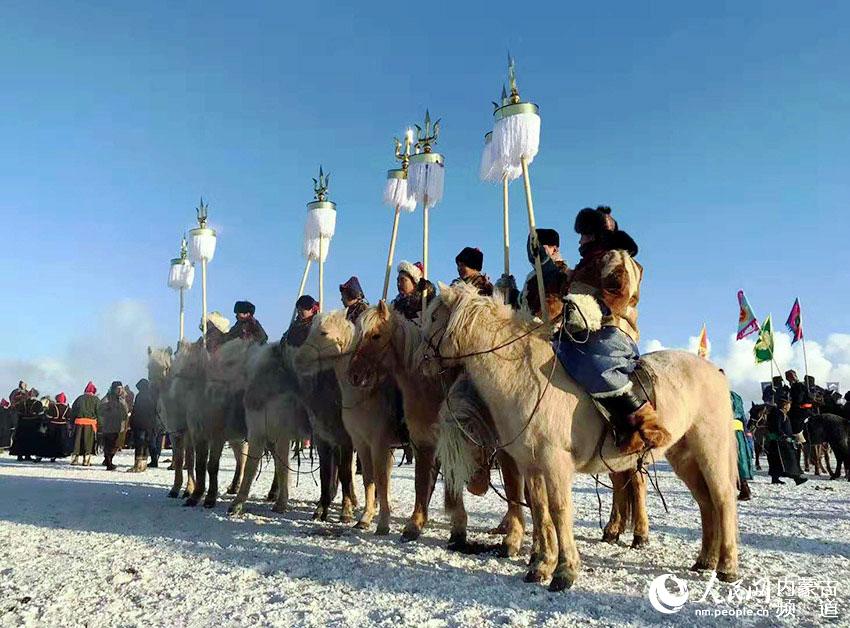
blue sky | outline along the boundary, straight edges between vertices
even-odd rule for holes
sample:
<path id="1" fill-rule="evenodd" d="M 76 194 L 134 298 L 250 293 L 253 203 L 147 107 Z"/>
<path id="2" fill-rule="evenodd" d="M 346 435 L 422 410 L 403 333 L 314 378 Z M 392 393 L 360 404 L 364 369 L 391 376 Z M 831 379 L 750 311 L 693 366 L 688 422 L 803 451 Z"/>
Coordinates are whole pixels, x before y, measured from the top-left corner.
<path id="1" fill-rule="evenodd" d="M 271 336 L 279 337 L 286 325 L 303 267 L 300 248 L 305 209 L 319 162 L 331 173 L 331 198 L 339 204 L 338 226 L 327 266 L 327 302 L 335 302 L 337 284 L 356 272 L 373 302 L 380 294 L 392 213 L 380 203 L 385 170 L 393 166 L 391 138 L 422 118 L 426 107 L 443 120 L 439 148 L 446 158 L 445 200 L 432 213 L 431 275 L 451 280 L 455 253 L 468 243 L 485 251 L 485 269 L 493 278 L 501 272 L 500 192 L 476 178 L 483 133 L 491 128 L 491 104 L 502 88 L 508 48 L 516 56 L 521 93 L 540 105 L 543 122 L 541 152 L 531 168 L 539 225 L 560 229 L 567 261 L 576 262 L 573 216 L 584 205 L 608 204 L 642 248 L 638 259 L 646 269 L 640 321 L 644 337 L 683 347 L 706 321 L 711 338 L 719 341 L 735 330 L 737 289 L 744 287 L 756 311 L 783 321 L 795 297 L 801 297 L 809 339 L 850 331 L 847 256 L 850 196 L 850 87 L 848 77 L 850 6 L 833 1 L 810 6 L 790 2 L 644 3 L 539 3 L 531 10 L 500 2 L 454 2 L 414 11 L 398 3 L 121 3 L 106 11 L 100 3 L 7 2 L 0 9 L 5 34 L 0 40 L 0 217 L 5 230 L 0 267 L 7 303 L 0 333 L 0 359 L 19 362 L 74 352 L 121 302 L 142 317 L 145 334 L 174 342 L 178 299 L 164 284 L 182 232 L 193 224 L 198 197 L 204 194 L 220 236 L 209 284 L 210 307 L 229 313 L 235 299 L 250 298 Z M 513 267 L 524 277 L 525 211 L 519 183 L 512 187 Z M 397 258 L 420 259 L 421 212 L 402 218 Z M 194 326 L 200 315 L 200 289 L 188 294 L 188 319 Z"/>

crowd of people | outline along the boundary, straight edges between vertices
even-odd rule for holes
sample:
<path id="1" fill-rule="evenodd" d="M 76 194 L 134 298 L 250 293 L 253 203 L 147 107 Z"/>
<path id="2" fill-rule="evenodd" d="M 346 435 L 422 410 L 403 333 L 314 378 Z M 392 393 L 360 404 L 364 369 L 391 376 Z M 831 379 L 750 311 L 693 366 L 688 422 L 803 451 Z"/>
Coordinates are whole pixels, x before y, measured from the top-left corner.
<path id="1" fill-rule="evenodd" d="M 82 394 L 70 405 L 64 391 L 54 396 L 40 395 L 39 391 L 20 380 L 17 388 L 1 403 L 4 444 L 11 441 L 10 454 L 19 460 L 40 462 L 46 459 L 54 463 L 57 459 L 71 457 L 71 465 L 92 466 L 92 457 L 99 449 L 103 454 L 103 466 L 110 471 L 115 470 L 114 455 L 129 443 L 135 448 L 135 463 L 129 471 L 140 472 L 157 465 L 165 434 L 165 428 L 158 414 L 156 403 L 146 379 L 140 379 L 136 385 L 136 393 L 119 381 L 113 381 L 106 395 L 100 398 L 93 382 L 88 382 Z"/>

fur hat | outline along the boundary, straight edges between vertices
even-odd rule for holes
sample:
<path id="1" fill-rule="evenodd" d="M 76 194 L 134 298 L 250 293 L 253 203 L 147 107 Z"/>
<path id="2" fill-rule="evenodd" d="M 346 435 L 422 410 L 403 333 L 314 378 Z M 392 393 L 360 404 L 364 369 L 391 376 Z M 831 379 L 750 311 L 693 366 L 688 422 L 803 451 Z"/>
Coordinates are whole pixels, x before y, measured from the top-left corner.
<path id="1" fill-rule="evenodd" d="M 364 294 L 357 277 L 356 276 L 352 276 L 344 283 L 339 286 L 339 289 L 342 297 L 347 300 L 355 300 L 364 298 Z"/>
<path id="2" fill-rule="evenodd" d="M 583 209 L 577 214 L 574 227 L 576 233 L 583 235 L 595 235 L 604 231 L 615 231 L 618 227 L 616 222 L 611 215 L 611 208 L 607 206 L 599 206 L 595 209 L 588 207 Z"/>
<path id="3" fill-rule="evenodd" d="M 423 273 L 421 261 L 414 264 L 405 260 L 400 262 L 397 268 L 399 274 L 403 273 L 408 275 L 413 281 L 414 285 L 418 285 L 419 281 L 422 279 Z"/>
<path id="4" fill-rule="evenodd" d="M 7 399 L 3 398 L 0 402 L 0 408 L 4 409 L 9 408 L 11 404 L 10 403 Z"/>
<path id="5" fill-rule="evenodd" d="M 214 311 L 207 314 L 207 322 L 222 333 L 227 333 L 230 329 L 231 324 L 229 320 L 218 311 Z M 203 332 L 203 316 L 199 328 Z"/>
<path id="6" fill-rule="evenodd" d="M 251 302 L 247 301 L 237 301 L 234 306 L 234 314 L 247 314 L 254 315 L 256 307 Z"/>
<path id="7" fill-rule="evenodd" d="M 94 385 L 92 381 L 89 381 L 86 386 L 84 390 L 85 394 L 97 394 L 97 389 L 95 385 Z"/>
<path id="8" fill-rule="evenodd" d="M 539 244 L 543 245 L 560 247 L 560 237 L 558 232 L 555 229 L 539 228 L 536 231 Z"/>
<path id="9" fill-rule="evenodd" d="M 318 302 L 310 295 L 303 295 L 296 301 L 295 308 L 301 310 L 311 310 L 318 306 Z"/>
<path id="10" fill-rule="evenodd" d="M 478 248 L 466 247 L 455 257 L 455 263 L 461 263 L 472 270 L 481 271 L 483 267 L 483 254 Z"/>
<path id="11" fill-rule="evenodd" d="M 137 390 L 141 392 L 149 387 L 149 381 L 145 378 L 141 378 L 136 384 L 136 386 Z"/>

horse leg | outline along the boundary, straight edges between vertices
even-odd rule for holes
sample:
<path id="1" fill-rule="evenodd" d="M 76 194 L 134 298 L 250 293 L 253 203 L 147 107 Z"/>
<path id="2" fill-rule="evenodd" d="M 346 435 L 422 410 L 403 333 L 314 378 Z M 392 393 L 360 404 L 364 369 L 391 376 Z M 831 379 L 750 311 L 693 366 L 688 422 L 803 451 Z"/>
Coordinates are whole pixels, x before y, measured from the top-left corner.
<path id="1" fill-rule="evenodd" d="M 355 527 L 359 529 L 368 530 L 370 527 L 374 518 L 376 509 L 375 502 L 375 498 L 376 488 L 374 463 L 369 446 L 361 441 L 356 444 L 357 457 L 361 464 L 361 473 L 364 489 L 364 508 Z"/>
<path id="2" fill-rule="evenodd" d="M 256 476 L 259 463 L 265 449 L 264 445 L 265 439 L 252 434 L 252 438 L 248 442 L 247 458 L 245 463 L 243 480 L 240 484 L 236 497 L 228 509 L 228 513 L 232 515 L 241 515 L 245 509 L 245 504 L 249 497 L 251 486 Z"/>
<path id="3" fill-rule="evenodd" d="M 171 489 L 168 494 L 168 497 L 173 498 L 179 497 L 183 482 L 184 443 L 184 435 L 172 435 L 172 453 L 174 472 L 174 477 Z"/>
<path id="4" fill-rule="evenodd" d="M 192 507 L 197 506 L 201 501 L 205 493 L 206 483 L 207 463 L 210 447 L 209 441 L 205 440 L 197 439 L 194 447 L 195 451 L 195 484 L 194 489 L 190 496 L 183 505 Z"/>
<path id="5" fill-rule="evenodd" d="M 549 579 L 556 564 L 557 541 L 556 534 L 549 509 L 549 502 L 546 483 L 539 471 L 535 471 L 527 480 L 529 485 L 529 496 L 532 506 L 532 515 L 535 534 L 529 568 L 524 578 L 525 582 L 542 582 Z"/>
<path id="6" fill-rule="evenodd" d="M 286 466 L 287 474 L 288 472 L 288 463 L 289 459 L 285 457 L 278 460 L 277 446 L 277 442 L 271 442 L 271 450 L 275 456 L 275 473 L 268 493 L 265 498 L 266 501 L 276 501 L 279 496 L 279 480 L 277 471 L 279 462 L 282 461 Z M 288 456 L 288 452 L 284 453 Z"/>
<path id="7" fill-rule="evenodd" d="M 525 521 L 522 506 L 524 499 L 524 482 L 517 466 L 512 457 L 501 449 L 497 455 L 505 488 L 505 495 L 508 500 L 508 508 L 502 523 L 504 527 L 504 535 L 499 554 L 504 557 L 512 557 L 517 555 L 520 550 L 525 531 Z"/>
<path id="8" fill-rule="evenodd" d="M 357 505 L 357 500 L 354 485 L 353 461 L 354 455 L 354 449 L 352 445 L 339 447 L 339 480 L 342 486 L 342 507 L 340 519 L 340 523 L 350 523 L 354 517 L 354 509 Z"/>
<path id="9" fill-rule="evenodd" d="M 667 451 L 666 456 L 674 471 L 682 480 L 691 492 L 699 507 L 701 519 L 702 537 L 701 547 L 697 560 L 690 570 L 696 571 L 713 570 L 717 563 L 719 550 L 716 536 L 714 509 L 708 487 L 698 465 L 690 451 L 686 450 L 685 439 L 677 443 Z"/>
<path id="10" fill-rule="evenodd" d="M 337 480 L 336 477 L 336 464 L 334 447 L 322 439 L 316 439 L 316 447 L 319 459 L 320 475 L 320 500 L 313 515 L 313 520 L 327 521 L 329 508 L 335 497 Z"/>
<path id="11" fill-rule="evenodd" d="M 225 494 L 236 494 L 244 478 L 245 467 L 248 450 L 247 442 L 243 441 L 229 441 L 229 444 L 234 454 L 236 465 L 234 475 L 231 483 Z M 259 454 L 261 457 L 265 450 L 263 442 L 263 449 L 260 450 Z"/>
<path id="12" fill-rule="evenodd" d="M 755 465 L 757 470 L 761 470 L 762 468 L 760 464 L 760 457 L 762 453 L 762 446 L 761 439 L 757 437 L 758 438 L 754 438 Z"/>
<path id="13" fill-rule="evenodd" d="M 277 492 L 275 504 L 272 508 L 273 512 L 281 513 L 285 512 L 288 506 L 289 488 L 289 463 L 288 458 L 290 443 L 289 439 L 285 438 L 279 438 L 274 444 L 274 462 L 275 478 L 277 486 Z"/>
<path id="14" fill-rule="evenodd" d="M 631 471 L 626 472 L 609 473 L 609 478 L 611 482 L 613 495 L 611 511 L 608 522 L 604 528 L 602 540 L 607 543 L 613 544 L 617 543 L 625 525 L 625 521 L 629 520 L 630 510 L 627 495 L 627 484 L 630 479 Z"/>
<path id="15" fill-rule="evenodd" d="M 445 485 L 444 490 L 444 511 L 449 515 L 450 521 L 450 536 L 447 547 L 448 551 L 458 551 L 463 552 L 467 547 L 467 526 L 468 518 L 463 499 L 463 491 L 455 492 Z"/>
<path id="16" fill-rule="evenodd" d="M 572 497 L 573 469 L 572 460 L 567 452 L 559 452 L 547 476 L 547 492 L 549 500 L 549 507 L 554 524 L 557 541 L 557 564 L 548 589 L 553 592 L 562 591 L 572 586 L 578 576 L 580 565 L 580 558 L 576 545 L 573 532 L 573 514 Z"/>
<path id="17" fill-rule="evenodd" d="M 187 497 L 193 494 L 196 486 L 195 475 L 195 461 L 196 459 L 194 446 L 192 442 L 188 437 L 184 437 L 184 445 L 183 449 L 184 453 L 184 462 L 187 478 L 185 494 L 182 496 Z"/>
<path id="18" fill-rule="evenodd" d="M 392 510 L 389 499 L 391 480 L 391 474 L 394 460 L 391 449 L 386 442 L 377 451 L 374 457 L 373 467 L 375 478 L 376 490 L 379 506 L 379 511 L 378 522 L 375 535 L 387 535 L 390 531 L 390 523 Z"/>
<path id="19" fill-rule="evenodd" d="M 631 547 L 633 549 L 638 549 L 647 545 L 649 541 L 649 521 L 646 507 L 647 499 L 647 481 L 646 476 L 642 473 L 636 471 L 632 473 L 632 478 L 629 488 L 629 497 L 631 501 L 631 510 L 633 529 L 633 541 Z"/>
<path id="20" fill-rule="evenodd" d="M 401 539 L 404 543 L 418 539 L 428 519 L 428 508 L 432 491 L 434 486 L 436 463 L 436 447 L 424 444 L 416 444 L 414 464 L 415 462 L 415 501 L 414 510 L 403 531 Z"/>
<path id="21" fill-rule="evenodd" d="M 697 452 L 697 458 L 703 479 L 707 486 L 714 509 L 715 523 L 715 545 L 718 551 L 716 567 L 717 577 L 721 582 L 735 582 L 738 574 L 738 550 L 737 505 L 734 479 L 737 475 L 737 467 L 734 444 L 729 443 L 733 450 L 725 455 L 716 456 L 716 448 L 710 452 L 704 449 Z"/>
<path id="22" fill-rule="evenodd" d="M 221 455 L 225 444 L 223 440 L 218 439 L 211 442 L 210 446 L 208 467 L 209 481 L 209 485 L 206 497 L 203 505 L 206 508 L 214 508 L 216 504 L 218 495 L 218 479 Z"/>

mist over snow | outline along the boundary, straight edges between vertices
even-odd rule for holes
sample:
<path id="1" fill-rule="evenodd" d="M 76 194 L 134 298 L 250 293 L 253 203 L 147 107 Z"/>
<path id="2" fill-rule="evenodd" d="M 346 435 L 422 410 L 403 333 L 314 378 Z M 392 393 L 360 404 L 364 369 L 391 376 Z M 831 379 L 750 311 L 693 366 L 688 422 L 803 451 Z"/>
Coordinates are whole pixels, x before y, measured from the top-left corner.
<path id="1" fill-rule="evenodd" d="M 771 376 L 771 363 L 755 364 L 754 352 L 756 333 L 740 341 L 732 334 L 727 337 L 724 346 L 713 345 L 709 340 L 709 359 L 725 370 L 733 389 L 740 394 L 746 402 L 762 400 L 760 382 L 769 380 Z M 828 336 L 824 343 L 806 339 L 806 347 L 809 374 L 814 376 L 817 384 L 825 387 L 827 382 L 839 381 L 842 394 L 850 387 L 850 333 L 833 333 Z M 787 369 L 795 369 L 801 378 L 805 370 L 802 342 L 792 346 L 790 334 L 774 330 L 775 360 L 783 374 Z M 687 347 L 668 347 L 660 339 L 651 339 L 643 343 L 642 351 L 646 353 L 666 349 L 681 349 L 696 354 L 699 336 L 690 336 Z"/>
<path id="2" fill-rule="evenodd" d="M 125 299 L 116 302 L 93 318 L 91 326 L 76 330 L 65 348 L 57 348 L 56 355 L 16 358 L 0 357 L 0 396 L 5 397 L 22 379 L 41 393 L 53 395 L 63 390 L 71 400 L 82 391 L 88 380 L 94 381 L 100 394 L 104 394 L 112 381 L 118 379 L 133 386 L 142 377 L 146 376 L 147 347 L 159 344 L 160 339 L 149 307 L 140 301 Z"/>

